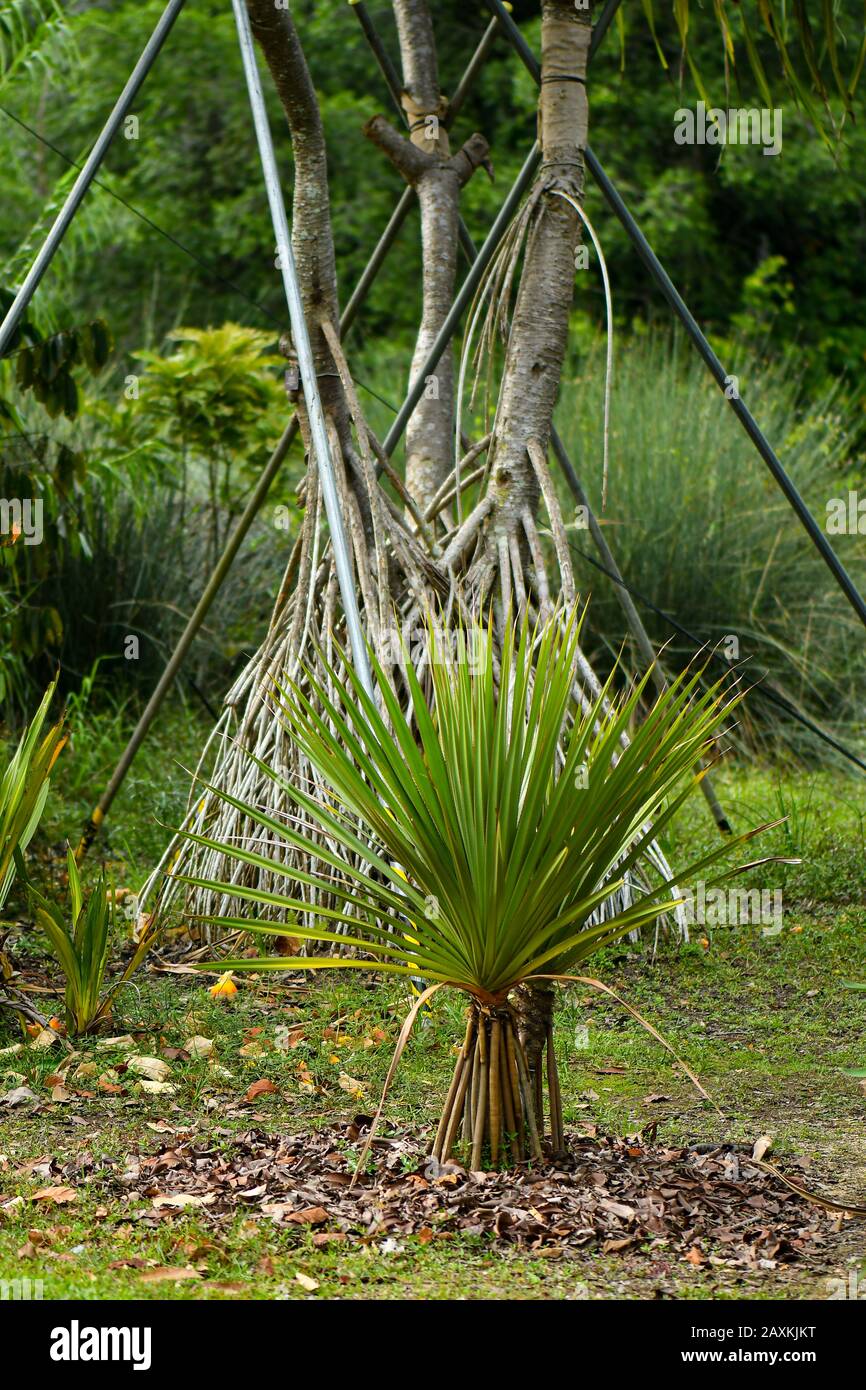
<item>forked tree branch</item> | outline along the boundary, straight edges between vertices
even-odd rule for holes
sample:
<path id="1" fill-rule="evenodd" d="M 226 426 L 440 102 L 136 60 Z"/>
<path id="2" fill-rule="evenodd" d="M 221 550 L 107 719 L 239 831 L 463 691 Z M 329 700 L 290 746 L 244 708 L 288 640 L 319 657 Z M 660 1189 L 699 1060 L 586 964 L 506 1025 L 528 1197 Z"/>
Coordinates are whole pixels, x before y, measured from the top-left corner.
<path id="1" fill-rule="evenodd" d="M 371 118 L 364 133 L 379 147 L 405 180 L 417 190 L 421 215 L 422 257 L 422 312 L 411 369 L 412 379 L 419 372 L 446 317 L 453 298 L 456 273 L 460 190 L 480 164 L 487 164 L 488 146 L 482 135 L 474 134 L 452 157 L 444 118 L 448 104 L 440 91 L 435 40 L 427 0 L 393 0 L 401 53 L 403 90 L 400 98 L 409 133 L 402 137 L 381 114 Z M 421 512 L 425 511 L 453 468 L 453 356 L 450 348 L 443 354 L 436 372 L 425 384 L 425 391 L 408 424 L 406 434 L 406 483 Z"/>

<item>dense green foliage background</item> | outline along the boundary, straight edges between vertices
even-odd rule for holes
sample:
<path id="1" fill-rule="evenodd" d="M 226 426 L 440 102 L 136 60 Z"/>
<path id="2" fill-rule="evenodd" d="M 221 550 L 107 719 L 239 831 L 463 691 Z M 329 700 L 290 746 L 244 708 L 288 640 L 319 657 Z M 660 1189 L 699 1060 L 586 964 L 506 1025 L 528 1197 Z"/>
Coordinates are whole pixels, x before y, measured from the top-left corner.
<path id="1" fill-rule="evenodd" d="M 772 95 L 784 109 L 784 150 L 777 159 L 749 147 L 679 146 L 673 142 L 674 111 L 696 97 L 686 75 L 682 92 L 676 82 L 678 44 L 672 18 L 665 12 L 658 30 L 672 67 L 664 73 L 639 5 L 626 3 L 624 38 L 611 30 L 594 64 L 591 91 L 592 143 L 700 319 L 722 334 L 737 328 L 743 315 L 797 346 L 824 370 L 858 369 L 866 349 L 866 324 L 852 322 L 852 297 L 862 289 L 866 242 L 866 196 L 863 179 L 866 133 L 849 121 L 835 157 L 788 103 L 781 80 Z M 106 162 L 104 180 L 208 263 L 204 270 L 99 190 L 93 194 L 59 265 L 40 294 L 40 308 L 61 319 L 106 312 L 119 347 L 134 348 L 182 322 L 282 325 L 284 312 L 230 7 L 216 0 L 195 0 L 184 10 L 138 101 L 139 139 L 118 139 Z M 396 173 L 366 143 L 360 127 L 389 101 L 349 4 L 337 0 L 299 0 L 293 6 L 321 98 L 328 139 L 339 275 L 347 296 L 401 189 Z M 74 47 L 59 39 L 42 47 L 43 63 L 20 69 L 2 88 L 3 105 L 75 160 L 84 154 L 162 8 L 161 0 L 85 2 L 69 14 Z M 536 90 L 503 39 L 497 45 L 459 121 L 458 134 L 480 129 L 491 142 L 497 187 L 473 179 L 466 196 L 466 220 L 480 237 L 534 136 Z M 3 283 L 13 284 L 45 225 L 47 208 L 65 171 L 63 161 L 0 112 L 7 155 L 0 171 L 0 241 Z M 418 238 L 405 234 L 363 313 L 361 337 L 409 338 L 417 320 Z M 627 324 L 660 308 L 624 237 L 590 187 L 586 207 L 599 226 L 614 280 L 618 318 Z M 482 4 L 442 0 L 435 7 L 443 88 L 452 90 L 489 17 Z M 692 52 L 715 101 L 726 105 L 721 44 L 711 14 L 691 26 Z M 393 56 L 397 51 L 390 5 L 374 0 L 370 10 Z M 514 8 L 530 43 L 538 50 L 537 3 L 525 0 Z M 742 92 L 731 87 L 731 104 L 757 102 L 753 84 L 744 79 Z M 863 17 L 858 0 L 844 0 L 855 37 Z M 601 308 L 595 285 L 584 308 L 598 318 Z M 292 152 L 283 137 L 279 153 L 288 178 Z M 276 128 L 285 129 L 273 98 Z"/>
<path id="2" fill-rule="evenodd" d="M 92 189 L 30 312 L 43 336 L 103 320 L 114 342 L 107 365 L 93 372 L 82 359 L 69 368 L 80 390 L 76 419 L 53 418 L 14 382 L 14 361 L 0 370 L 0 395 L 11 410 L 0 441 L 0 468 L 7 497 L 16 473 L 45 498 L 51 546 L 0 553 L 0 704 L 8 718 L 26 707 L 59 658 L 67 686 L 77 687 L 100 661 L 100 679 L 140 698 L 149 688 L 204 579 L 206 569 L 285 421 L 278 365 L 269 354 L 285 322 L 285 309 L 229 4 L 190 0 L 137 101 L 137 138 L 117 138 L 100 176 L 105 188 Z M 783 154 L 769 159 L 756 147 L 681 146 L 673 142 L 674 111 L 697 100 L 669 6 L 655 6 L 664 70 L 638 0 L 626 0 L 594 64 L 590 95 L 592 144 L 688 301 L 734 370 L 747 370 L 742 393 L 766 412 L 815 506 L 860 479 L 864 433 L 866 132 L 849 119 L 835 143 L 819 137 L 773 77 L 773 101 L 784 108 Z M 707 638 L 748 629 L 758 653 L 822 717 L 859 721 L 860 656 L 845 611 L 788 515 L 771 505 L 759 464 L 698 376 L 673 389 L 685 359 L 659 342 L 670 317 L 619 226 L 589 182 L 586 204 L 608 258 L 629 397 L 615 397 L 614 524 L 629 579 Z M 33 28 L 14 61 L 0 60 L 0 289 L 14 290 L 75 173 L 56 151 L 81 161 L 162 9 L 162 0 L 58 3 L 53 20 L 47 0 L 12 0 L 2 8 Z M 400 193 L 399 177 L 363 137 L 362 124 L 389 101 L 350 6 L 341 0 L 297 0 L 293 7 L 321 99 L 327 137 L 341 299 L 345 302 Z M 277 504 L 295 517 L 291 491 L 302 461 L 295 452 L 197 648 L 188 678 L 215 702 L 263 628 L 291 536 L 273 523 Z M 352 333 L 349 352 L 375 427 L 385 429 L 405 383 L 420 301 L 419 241 L 413 212 Z M 463 215 L 480 242 L 535 134 L 535 88 L 504 40 L 499 40 L 459 120 L 455 139 L 480 129 L 490 141 L 496 183 L 479 174 L 466 189 Z M 591 488 L 595 488 L 604 305 L 595 261 L 577 280 L 572 346 L 558 418 Z M 691 14 L 690 55 L 719 105 L 761 105 L 749 76 L 726 74 L 721 40 L 709 5 Z M 489 18 L 482 3 L 434 0 L 443 90 L 452 91 Z M 586 568 L 584 584 L 599 591 L 600 648 L 615 649 L 623 636 L 617 605 Z M 850 70 L 864 25 L 860 0 L 838 0 L 848 36 L 840 55 Z M 748 473 L 748 525 L 723 524 L 738 468 Z M 291 148 L 278 103 L 265 82 L 287 188 L 291 180 Z M 539 26 L 537 0 L 518 0 L 513 13 L 537 53 Z M 394 59 L 397 47 L 390 5 L 374 0 L 369 10 Z M 826 638 L 811 676 L 795 655 L 803 633 Z M 215 330 L 193 344 L 171 336 L 180 325 Z M 130 632 L 140 638 L 141 660 L 123 661 L 123 643 Z M 839 539 L 847 564 L 862 564 L 856 537 Z M 219 336 L 231 323 L 256 332 L 246 342 Z M 676 496 L 679 531 L 672 545 L 667 497 Z M 709 540 L 721 534 L 743 541 L 729 553 Z M 244 364 L 228 383 L 226 360 L 237 350 Z M 768 75 L 780 71 L 769 44 L 763 54 Z M 768 581 L 762 561 L 771 551 L 779 557 Z M 650 617 L 654 638 L 668 638 L 664 623 Z M 128 398 L 132 376 L 141 377 L 140 398 Z M 37 3 L 50 17 L 36 24 Z"/>

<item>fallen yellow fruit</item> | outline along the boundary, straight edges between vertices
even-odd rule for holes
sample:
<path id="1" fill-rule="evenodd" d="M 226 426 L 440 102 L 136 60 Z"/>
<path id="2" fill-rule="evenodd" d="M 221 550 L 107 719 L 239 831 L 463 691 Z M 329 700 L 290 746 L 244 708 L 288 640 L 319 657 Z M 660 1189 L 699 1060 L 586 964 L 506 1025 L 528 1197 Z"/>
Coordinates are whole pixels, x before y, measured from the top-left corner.
<path id="1" fill-rule="evenodd" d="M 224 973 L 209 989 L 209 993 L 213 998 L 231 997 L 237 993 L 237 987 L 234 982 L 230 971 Z"/>

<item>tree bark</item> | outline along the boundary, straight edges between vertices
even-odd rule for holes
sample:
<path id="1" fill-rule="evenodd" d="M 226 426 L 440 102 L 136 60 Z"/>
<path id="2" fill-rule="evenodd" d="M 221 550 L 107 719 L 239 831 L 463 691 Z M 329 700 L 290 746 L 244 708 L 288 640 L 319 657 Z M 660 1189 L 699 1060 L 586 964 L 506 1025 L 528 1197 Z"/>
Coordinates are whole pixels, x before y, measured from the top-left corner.
<path id="1" fill-rule="evenodd" d="M 514 992 L 513 1002 L 518 1024 L 520 1038 L 526 1057 L 537 1122 L 541 1131 L 543 1123 L 543 1086 L 544 1050 L 553 1021 L 555 994 L 553 983 L 548 982 L 520 985 Z"/>
<path id="2" fill-rule="evenodd" d="M 538 486 L 528 454 L 528 442 L 535 439 L 546 453 L 567 343 L 575 270 L 575 253 L 580 241 L 581 224 L 575 211 L 556 190 L 582 201 L 584 182 L 584 151 L 587 141 L 588 113 L 585 81 L 591 30 L 591 11 L 576 9 L 572 0 L 544 0 L 542 15 L 542 80 L 538 109 L 539 135 L 543 156 L 536 193 L 540 194 L 529 236 L 508 344 L 492 445 L 492 473 L 496 502 L 493 526 L 499 535 L 514 531 L 526 505 L 534 512 L 538 499 Z"/>
<path id="3" fill-rule="evenodd" d="M 440 90 L 435 42 L 427 0 L 394 0 L 404 85 L 402 103 L 408 127 L 408 140 L 392 132 L 386 137 L 383 127 L 390 129 L 382 117 L 373 117 L 365 132 L 379 145 L 419 195 L 422 248 L 422 313 L 410 370 L 410 381 L 416 378 L 450 309 L 455 290 L 460 190 L 479 164 L 487 161 L 487 144 L 480 135 L 473 135 L 457 155 L 451 157 L 447 131 L 444 123 L 447 101 Z M 453 350 L 448 346 L 406 428 L 406 486 L 423 513 L 454 466 L 453 435 L 454 409 Z"/>
<path id="4" fill-rule="evenodd" d="M 509 338 L 491 449 L 491 477 L 494 506 L 488 526 L 491 533 L 481 563 L 490 569 L 490 554 L 509 557 L 499 560 L 500 575 L 508 575 L 514 588 L 501 582 L 503 608 L 512 596 L 520 603 L 520 559 L 512 559 L 517 546 L 530 563 L 537 559 L 526 551 L 540 492 L 538 473 L 530 456 L 530 446 L 544 464 L 566 349 L 575 271 L 575 255 L 581 236 L 581 221 L 560 191 L 582 203 L 585 170 L 584 153 L 588 136 L 588 108 L 585 82 L 591 31 L 591 10 L 576 10 L 572 0 L 544 0 L 542 14 L 542 78 L 538 108 L 539 138 L 543 156 L 536 193 L 540 194 L 528 240 Z M 552 1024 L 553 990 L 550 984 L 524 985 L 516 992 L 520 1023 L 538 1118 L 540 1118 L 544 1048 Z M 530 524 L 520 523 L 529 514 Z"/>
<path id="5" fill-rule="evenodd" d="M 292 207 L 292 246 L 323 404 L 326 413 L 345 415 L 333 359 L 319 325 L 323 316 L 335 323 L 339 322 L 336 263 L 332 228 L 325 138 L 316 91 L 290 11 L 275 8 L 273 0 L 246 0 L 253 34 L 265 58 L 290 129 L 294 164 L 294 181 Z M 306 444 L 309 448 L 302 392 L 295 393 Z"/>

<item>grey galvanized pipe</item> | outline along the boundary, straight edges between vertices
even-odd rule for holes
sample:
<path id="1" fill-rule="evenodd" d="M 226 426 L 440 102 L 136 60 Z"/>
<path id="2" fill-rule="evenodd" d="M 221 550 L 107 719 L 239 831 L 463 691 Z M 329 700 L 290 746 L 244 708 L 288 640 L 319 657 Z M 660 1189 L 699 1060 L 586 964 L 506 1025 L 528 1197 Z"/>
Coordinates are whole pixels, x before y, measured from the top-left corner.
<path id="1" fill-rule="evenodd" d="M 255 55 L 251 28 L 245 0 L 232 0 L 245 74 L 276 241 L 293 338 L 309 420 L 312 444 L 317 461 L 354 666 L 360 681 L 370 698 L 375 697 L 366 641 L 356 599 L 354 571 L 341 509 L 310 339 L 305 317 L 291 244 L 287 217 Z"/>
<path id="2" fill-rule="evenodd" d="M 101 164 L 113 139 L 139 91 L 186 0 L 170 0 L 167 5 L 65 201 L 45 239 L 24 281 L 0 326 L 0 358 L 6 352 L 20 320 L 60 244 Z"/>

